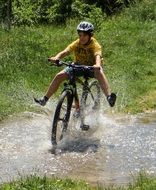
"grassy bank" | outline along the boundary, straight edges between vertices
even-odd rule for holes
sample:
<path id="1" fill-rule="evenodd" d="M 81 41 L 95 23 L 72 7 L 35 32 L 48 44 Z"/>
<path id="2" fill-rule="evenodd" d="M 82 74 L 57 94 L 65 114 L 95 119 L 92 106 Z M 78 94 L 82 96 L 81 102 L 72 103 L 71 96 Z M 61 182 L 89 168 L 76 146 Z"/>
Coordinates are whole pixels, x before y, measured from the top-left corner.
<path id="1" fill-rule="evenodd" d="M 115 17 L 103 21 L 101 29 L 95 36 L 102 45 L 106 64 L 105 71 L 111 85 L 111 89 L 118 94 L 118 99 L 116 109 L 121 112 L 130 112 L 134 113 L 156 108 L 156 62 L 155 57 L 156 39 L 155 30 L 156 24 L 153 11 L 154 1 L 147 1 L 133 8 L 134 7 L 128 9 L 123 13 Z M 50 67 L 46 61 L 47 57 L 55 54 L 66 47 L 71 42 L 77 38 L 77 35 L 75 29 L 79 21 L 71 21 L 65 26 L 60 27 L 52 26 L 24 27 L 14 28 L 9 33 L 0 28 L 0 40 L 1 44 L 0 49 L 0 117 L 1 119 L 12 113 L 16 113 L 27 110 L 32 110 L 33 96 L 39 96 L 43 95 L 53 77 L 58 70 L 58 68 Z M 71 59 L 72 57 L 67 58 Z"/>
<path id="2" fill-rule="evenodd" d="M 70 190 L 68 189 L 73 190 L 155 190 L 156 188 L 156 178 L 146 176 L 145 174 L 141 174 L 134 180 L 133 184 L 130 184 L 126 186 L 119 187 L 113 186 L 115 185 L 104 187 L 93 187 L 86 183 L 87 182 L 79 181 L 74 181 L 70 179 L 63 180 L 61 179 L 54 179 L 56 178 L 51 179 L 46 177 L 41 178 L 41 177 L 34 176 L 28 177 L 24 179 L 18 180 L 20 181 L 16 181 L 9 183 L 5 183 L 7 184 L 0 185 L 0 190 Z"/>

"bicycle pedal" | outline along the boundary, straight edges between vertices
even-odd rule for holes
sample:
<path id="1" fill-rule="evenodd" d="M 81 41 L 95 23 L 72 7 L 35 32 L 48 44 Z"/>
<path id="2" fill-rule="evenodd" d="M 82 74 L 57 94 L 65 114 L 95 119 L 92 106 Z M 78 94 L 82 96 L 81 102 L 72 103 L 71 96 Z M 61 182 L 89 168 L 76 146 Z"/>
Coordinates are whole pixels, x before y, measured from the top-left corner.
<path id="1" fill-rule="evenodd" d="M 89 125 L 84 125 L 84 124 L 80 126 L 81 130 L 86 131 L 88 131 L 90 127 Z"/>

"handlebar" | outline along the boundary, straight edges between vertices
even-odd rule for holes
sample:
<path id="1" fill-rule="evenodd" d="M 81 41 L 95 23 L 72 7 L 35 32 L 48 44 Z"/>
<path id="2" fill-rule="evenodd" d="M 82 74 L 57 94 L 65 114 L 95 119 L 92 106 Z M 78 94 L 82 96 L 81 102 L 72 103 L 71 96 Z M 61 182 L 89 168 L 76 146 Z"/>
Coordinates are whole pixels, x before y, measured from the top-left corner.
<path id="1" fill-rule="evenodd" d="M 53 64 L 51 65 L 53 66 L 55 66 L 59 67 L 64 65 L 69 67 L 81 69 L 87 69 L 92 70 L 95 68 L 92 66 L 80 65 L 73 62 L 66 62 L 58 60 L 55 60 L 57 61 Z M 48 61 L 50 62 L 49 58 Z"/>

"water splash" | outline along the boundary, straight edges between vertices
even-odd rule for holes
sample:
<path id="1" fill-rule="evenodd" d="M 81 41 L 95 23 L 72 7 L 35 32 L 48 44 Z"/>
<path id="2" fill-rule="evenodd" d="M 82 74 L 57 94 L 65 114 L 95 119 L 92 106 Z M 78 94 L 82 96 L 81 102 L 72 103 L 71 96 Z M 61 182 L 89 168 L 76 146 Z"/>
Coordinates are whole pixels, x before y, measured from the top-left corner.
<path id="1" fill-rule="evenodd" d="M 156 143 L 155 139 L 156 133 L 156 113 L 147 114 L 135 116 L 128 115 L 104 114 L 102 110 L 98 113 L 91 113 L 86 118 L 86 123 L 90 125 L 90 130 L 86 132 L 82 132 L 79 127 L 75 125 L 75 122 L 70 122 L 70 129 L 68 133 L 61 143 L 58 146 L 58 151 L 56 155 L 51 154 L 49 151 L 51 148 L 50 136 L 51 128 L 51 112 L 49 116 L 47 110 L 45 114 L 40 114 L 28 113 L 21 116 L 11 118 L 7 121 L 0 124 L 0 182 L 4 182 L 19 176 L 19 175 L 27 175 L 35 173 L 42 175 L 50 175 L 68 176 L 74 178 L 82 178 L 94 183 L 124 183 L 129 181 L 129 174 L 137 172 L 143 169 L 150 173 L 156 174 Z"/>

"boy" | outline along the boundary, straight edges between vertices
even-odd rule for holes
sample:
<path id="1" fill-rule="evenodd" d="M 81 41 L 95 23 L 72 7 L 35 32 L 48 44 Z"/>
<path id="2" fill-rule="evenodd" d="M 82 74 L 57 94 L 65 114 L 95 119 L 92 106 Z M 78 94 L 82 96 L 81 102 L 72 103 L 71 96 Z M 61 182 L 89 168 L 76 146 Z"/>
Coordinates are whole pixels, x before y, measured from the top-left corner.
<path id="1" fill-rule="evenodd" d="M 93 36 L 94 27 L 91 23 L 83 21 L 77 26 L 77 30 L 79 37 L 77 40 L 72 43 L 64 50 L 59 53 L 54 57 L 50 57 L 48 60 L 55 63 L 59 60 L 63 58 L 71 53 L 74 53 L 75 59 L 75 64 L 88 65 L 92 66 L 94 67 L 94 71 L 88 71 L 88 76 L 96 78 L 99 82 L 101 88 L 106 97 L 109 104 L 112 108 L 115 104 L 116 98 L 115 94 L 110 92 L 109 84 L 101 66 L 101 60 L 102 54 L 101 47 L 97 41 Z M 48 90 L 43 98 L 36 100 L 35 101 L 41 105 L 44 106 L 51 96 L 56 92 L 59 87 L 59 86 L 63 81 L 68 79 L 69 76 L 72 71 L 72 68 L 67 67 L 56 75 L 52 81 L 50 85 Z M 76 108 L 78 112 L 79 106 L 77 104 Z"/>

